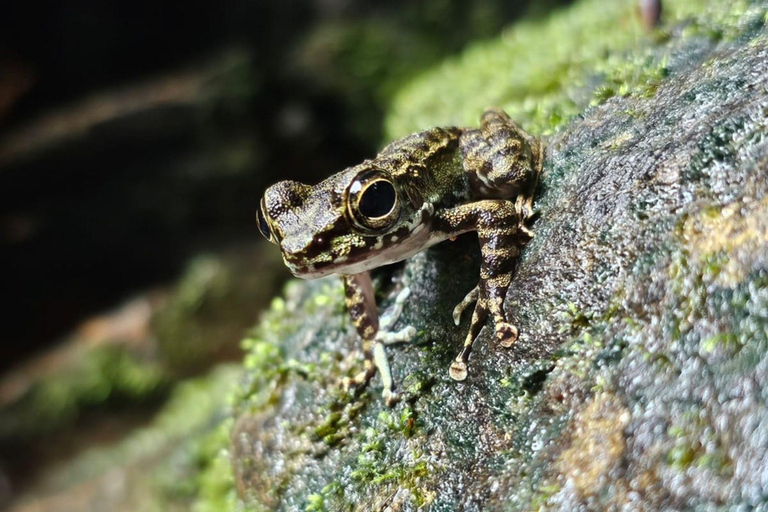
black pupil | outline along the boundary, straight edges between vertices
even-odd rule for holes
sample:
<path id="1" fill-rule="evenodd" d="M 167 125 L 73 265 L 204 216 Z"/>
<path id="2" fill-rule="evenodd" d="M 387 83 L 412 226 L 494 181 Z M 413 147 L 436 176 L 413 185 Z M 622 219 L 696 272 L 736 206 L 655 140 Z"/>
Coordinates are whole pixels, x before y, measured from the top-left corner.
<path id="1" fill-rule="evenodd" d="M 270 239 L 270 232 L 269 227 L 267 223 L 261 208 L 257 209 L 257 218 L 259 226 L 260 231 L 266 238 Z"/>
<path id="2" fill-rule="evenodd" d="M 365 190 L 359 202 L 359 210 L 362 215 L 371 218 L 381 217 L 389 213 L 393 208 L 396 198 L 395 190 L 392 184 L 387 181 L 380 180 L 373 183 Z"/>

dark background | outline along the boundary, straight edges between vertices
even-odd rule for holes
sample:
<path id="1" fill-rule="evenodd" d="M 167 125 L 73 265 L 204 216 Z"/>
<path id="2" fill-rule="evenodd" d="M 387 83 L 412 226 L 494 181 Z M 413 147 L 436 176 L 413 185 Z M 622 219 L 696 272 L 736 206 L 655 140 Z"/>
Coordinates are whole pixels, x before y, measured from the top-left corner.
<path id="1" fill-rule="evenodd" d="M 389 100 L 401 84 L 474 40 L 490 37 L 516 17 L 530 11 L 527 1 L 367 1 L 322 0 L 186 2 L 85 0 L 36 3 L 12 0 L 3 2 L 0 18 L 0 267 L 2 271 L 3 327 L 0 342 L 0 369 L 58 339 L 87 315 L 101 311 L 148 287 L 172 280 L 190 257 L 202 251 L 218 251 L 258 239 L 253 216 L 264 187 L 281 178 L 315 181 L 373 154 L 381 144 L 381 121 Z"/>

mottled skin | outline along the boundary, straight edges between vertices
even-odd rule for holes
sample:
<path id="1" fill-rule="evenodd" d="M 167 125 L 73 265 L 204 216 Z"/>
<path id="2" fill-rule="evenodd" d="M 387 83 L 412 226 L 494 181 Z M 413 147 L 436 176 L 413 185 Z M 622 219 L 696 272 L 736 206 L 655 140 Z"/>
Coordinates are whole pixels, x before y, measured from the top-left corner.
<path id="1" fill-rule="evenodd" d="M 464 308 L 476 302 L 470 328 L 463 348 L 450 367 L 450 377 L 460 381 L 467 377 L 467 364 L 473 343 L 490 313 L 494 320 L 496 338 L 504 348 L 511 346 L 519 335 L 516 327 L 507 321 L 503 305 L 511 281 L 513 261 L 532 234 L 524 224 L 531 218 L 533 194 L 542 165 L 542 148 L 539 142 L 525 132 L 501 110 L 489 109 L 482 116 L 480 129 L 434 128 L 405 137 L 390 144 L 373 159 L 342 171 L 317 185 L 312 186 L 292 181 L 281 181 L 266 190 L 259 212 L 260 228 L 266 237 L 280 247 L 285 263 L 294 275 L 304 278 L 314 278 L 330 274 L 340 274 L 344 277 L 347 307 L 362 341 L 365 358 L 364 370 L 346 385 L 365 384 L 379 368 L 384 385 L 384 395 L 389 404 L 395 400 L 391 376 L 383 347 L 389 337 L 379 330 L 379 320 L 368 270 L 402 260 L 439 242 L 469 231 L 477 231 L 482 255 L 479 283 L 455 309 L 453 315 L 457 325 Z"/>

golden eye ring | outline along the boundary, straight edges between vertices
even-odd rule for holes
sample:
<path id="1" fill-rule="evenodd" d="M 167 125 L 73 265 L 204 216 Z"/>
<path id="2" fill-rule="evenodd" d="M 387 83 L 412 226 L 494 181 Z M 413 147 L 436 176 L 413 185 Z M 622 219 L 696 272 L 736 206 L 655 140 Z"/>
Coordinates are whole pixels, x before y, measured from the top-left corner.
<path id="1" fill-rule="evenodd" d="M 374 169 L 369 169 L 358 174 L 349 187 L 347 195 L 348 210 L 354 224 L 365 230 L 372 231 L 383 231 L 392 225 L 398 218 L 400 209 L 397 191 L 390 177 L 382 171 Z"/>

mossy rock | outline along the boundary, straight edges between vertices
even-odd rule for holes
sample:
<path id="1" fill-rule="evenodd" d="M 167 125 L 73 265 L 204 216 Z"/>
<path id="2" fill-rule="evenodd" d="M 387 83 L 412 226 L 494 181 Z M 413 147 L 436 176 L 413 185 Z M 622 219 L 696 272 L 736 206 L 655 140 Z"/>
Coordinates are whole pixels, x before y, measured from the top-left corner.
<path id="1" fill-rule="evenodd" d="M 548 138 L 544 173 L 536 203 L 535 237 L 523 251 L 505 307 L 522 334 L 512 349 L 498 347 L 486 327 L 479 338 L 465 383 L 452 382 L 446 371 L 469 325 L 466 318 L 457 329 L 449 313 L 477 279 L 478 251 L 472 235 L 440 245 L 378 275 L 381 307 L 386 307 L 401 285 L 413 290 L 401 321 L 419 329 L 418 342 L 388 349 L 402 401 L 393 408 L 384 406 L 378 379 L 353 396 L 340 391 L 339 379 L 362 368 L 357 335 L 344 314 L 341 285 L 332 279 L 292 284 L 248 340 L 247 377 L 238 396 L 232 450 L 238 493 L 254 510 L 662 510 L 712 510 L 759 505 L 767 494 L 768 447 L 764 441 L 768 410 L 763 389 L 768 378 L 768 143 L 768 35 L 764 2 L 666 2 L 666 25 L 646 38 L 631 21 L 634 2 L 622 2 L 616 7 L 589 0 L 546 20 L 514 28 L 495 43 L 485 43 L 426 75 L 395 101 L 388 126 L 392 135 L 451 121 L 467 124 L 465 111 L 477 116 L 486 104 L 499 103 Z M 517 66 L 536 61 L 517 32 L 542 37 L 531 45 L 562 48 L 573 35 L 594 34 L 575 41 L 557 65 L 569 72 L 540 91 L 551 101 L 532 108 L 526 99 L 541 77 Z M 446 78 L 481 67 L 486 56 L 486 77 L 459 83 Z M 492 78 L 501 82 L 494 96 L 473 93 Z M 546 41 L 566 22 L 574 24 L 555 41 Z M 515 50 L 502 67 L 498 58 L 510 43 Z M 593 40 L 617 42 L 620 52 Z M 439 92 L 455 87 L 450 102 Z"/>

